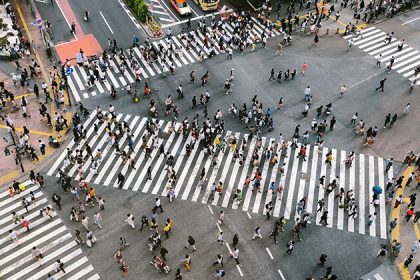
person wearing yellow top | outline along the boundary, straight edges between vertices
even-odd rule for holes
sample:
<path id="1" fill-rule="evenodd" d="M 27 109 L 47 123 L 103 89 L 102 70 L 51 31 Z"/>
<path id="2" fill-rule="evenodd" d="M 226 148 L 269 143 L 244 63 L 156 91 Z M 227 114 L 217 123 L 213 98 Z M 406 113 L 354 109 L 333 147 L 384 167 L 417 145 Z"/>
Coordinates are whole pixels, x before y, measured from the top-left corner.
<path id="1" fill-rule="evenodd" d="M 166 221 L 164 229 L 165 234 L 166 238 L 169 238 L 169 232 L 171 231 L 172 221 L 168 218 Z"/>

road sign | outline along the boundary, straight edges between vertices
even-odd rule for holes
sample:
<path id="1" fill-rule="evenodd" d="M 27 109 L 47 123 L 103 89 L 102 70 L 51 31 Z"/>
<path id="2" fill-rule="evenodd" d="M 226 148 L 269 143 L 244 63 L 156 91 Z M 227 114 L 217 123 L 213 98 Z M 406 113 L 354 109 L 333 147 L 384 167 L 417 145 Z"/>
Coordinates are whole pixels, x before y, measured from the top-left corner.
<path id="1" fill-rule="evenodd" d="M 70 75 L 74 72 L 74 68 L 73 67 L 69 67 L 69 69 L 68 67 L 65 73 L 67 77 L 68 76 Z"/>

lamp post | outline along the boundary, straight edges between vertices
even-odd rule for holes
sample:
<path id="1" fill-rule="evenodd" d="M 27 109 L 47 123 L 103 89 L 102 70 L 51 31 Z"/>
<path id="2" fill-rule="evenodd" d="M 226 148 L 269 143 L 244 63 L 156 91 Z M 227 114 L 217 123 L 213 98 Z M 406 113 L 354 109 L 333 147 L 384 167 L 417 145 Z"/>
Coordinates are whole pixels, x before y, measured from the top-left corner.
<path id="1" fill-rule="evenodd" d="M 16 157 L 17 161 L 16 162 L 17 165 L 20 164 L 21 170 L 23 174 L 25 171 L 23 166 L 22 161 L 19 154 L 16 143 L 15 137 L 13 132 L 14 130 L 14 128 L 10 128 L 9 132 L 11 136 L 13 142 L 14 148 L 15 146 Z"/>
<path id="2" fill-rule="evenodd" d="M 66 64 L 71 60 L 67 59 L 66 60 L 66 61 L 63 65 L 62 63 L 61 70 L 61 76 L 63 77 L 64 83 L 68 98 L 69 102 L 69 106 L 72 106 L 71 99 L 70 97 L 67 77 L 65 69 Z"/>

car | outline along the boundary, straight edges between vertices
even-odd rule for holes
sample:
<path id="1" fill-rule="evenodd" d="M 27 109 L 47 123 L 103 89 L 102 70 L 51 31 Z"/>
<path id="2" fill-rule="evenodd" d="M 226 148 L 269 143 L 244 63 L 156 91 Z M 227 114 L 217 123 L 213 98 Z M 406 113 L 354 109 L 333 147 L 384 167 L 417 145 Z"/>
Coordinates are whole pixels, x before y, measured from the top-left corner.
<path id="1" fill-rule="evenodd" d="M 186 0 L 169 0 L 174 9 L 182 16 L 187 16 L 191 15 L 192 11 L 188 4 L 187 4 Z"/>

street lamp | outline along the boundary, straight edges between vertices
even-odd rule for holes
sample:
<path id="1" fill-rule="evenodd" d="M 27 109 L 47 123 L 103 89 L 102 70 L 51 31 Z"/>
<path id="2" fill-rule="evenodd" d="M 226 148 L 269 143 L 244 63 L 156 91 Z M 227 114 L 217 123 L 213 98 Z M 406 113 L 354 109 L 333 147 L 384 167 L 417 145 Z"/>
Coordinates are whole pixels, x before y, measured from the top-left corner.
<path id="1" fill-rule="evenodd" d="M 71 60 L 67 59 L 66 60 L 66 61 L 63 65 L 62 63 L 61 70 L 61 76 L 63 77 L 64 83 L 68 98 L 69 102 L 69 106 L 72 106 L 71 100 L 69 92 L 68 82 L 66 73 L 65 68 L 66 64 Z"/>
<path id="2" fill-rule="evenodd" d="M 9 132 L 11 136 L 13 143 L 13 145 L 10 145 L 6 146 L 5 152 L 7 157 L 7 153 L 6 151 L 8 147 L 13 146 L 15 147 L 16 165 L 20 165 L 22 173 L 26 172 L 25 171 L 23 166 L 22 161 L 20 157 L 19 152 L 17 148 L 15 137 L 14 130 L 14 128 L 10 127 Z"/>

